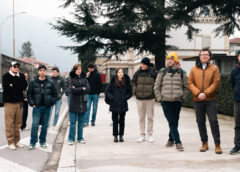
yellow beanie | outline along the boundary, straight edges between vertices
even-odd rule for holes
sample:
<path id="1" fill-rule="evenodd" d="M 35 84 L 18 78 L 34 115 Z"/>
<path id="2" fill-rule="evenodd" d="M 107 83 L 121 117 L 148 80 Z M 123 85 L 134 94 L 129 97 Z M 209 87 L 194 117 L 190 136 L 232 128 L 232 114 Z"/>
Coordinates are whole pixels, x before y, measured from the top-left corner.
<path id="1" fill-rule="evenodd" d="M 172 52 L 168 54 L 167 58 L 174 58 L 172 59 L 176 62 L 178 62 L 178 56 L 176 52 Z"/>

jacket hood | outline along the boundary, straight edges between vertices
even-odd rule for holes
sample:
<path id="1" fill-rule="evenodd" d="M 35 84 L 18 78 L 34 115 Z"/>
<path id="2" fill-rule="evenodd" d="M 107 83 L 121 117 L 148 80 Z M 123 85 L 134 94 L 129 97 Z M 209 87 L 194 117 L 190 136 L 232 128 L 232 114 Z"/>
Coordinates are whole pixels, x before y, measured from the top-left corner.
<path id="1" fill-rule="evenodd" d="M 130 83 L 130 77 L 126 74 L 124 74 L 125 84 Z M 115 77 L 117 76 L 114 76 L 113 78 L 112 76 L 111 83 L 112 84 L 116 83 L 115 82 Z"/>
<path id="2" fill-rule="evenodd" d="M 76 73 L 73 71 L 71 71 L 69 75 L 71 76 L 69 77 L 77 77 Z M 82 78 L 86 76 L 85 72 L 82 71 L 80 75 L 81 79 Z"/>

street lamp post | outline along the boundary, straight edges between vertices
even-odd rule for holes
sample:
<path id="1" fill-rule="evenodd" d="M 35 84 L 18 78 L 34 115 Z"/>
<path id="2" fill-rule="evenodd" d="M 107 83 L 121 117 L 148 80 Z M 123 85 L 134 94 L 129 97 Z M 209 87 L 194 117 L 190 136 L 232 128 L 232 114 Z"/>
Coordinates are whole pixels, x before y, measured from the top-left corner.
<path id="1" fill-rule="evenodd" d="M 2 52 L 1 49 L 2 51 L 1 33 L 3 25 L 6 21 L 7 20 L 12 17 L 18 15 L 27 13 L 25 12 L 19 12 L 14 14 L 13 14 L 6 17 L 0 24 L 0 83 L 2 83 Z"/>

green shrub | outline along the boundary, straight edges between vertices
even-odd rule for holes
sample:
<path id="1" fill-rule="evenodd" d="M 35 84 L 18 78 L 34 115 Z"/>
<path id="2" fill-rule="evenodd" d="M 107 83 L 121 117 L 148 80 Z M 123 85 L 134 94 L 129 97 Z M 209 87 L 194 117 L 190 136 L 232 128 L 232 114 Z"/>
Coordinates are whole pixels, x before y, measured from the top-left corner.
<path id="1" fill-rule="evenodd" d="M 223 114 L 229 116 L 234 116 L 233 113 L 233 92 L 230 81 L 230 74 L 223 74 L 225 73 L 221 74 L 221 83 L 219 88 L 216 93 L 217 99 L 216 97 L 217 103 L 217 107 L 218 113 Z M 193 105 L 192 94 L 189 94 L 187 98 L 185 100 L 183 104 L 183 107 L 188 107 L 193 108 Z"/>

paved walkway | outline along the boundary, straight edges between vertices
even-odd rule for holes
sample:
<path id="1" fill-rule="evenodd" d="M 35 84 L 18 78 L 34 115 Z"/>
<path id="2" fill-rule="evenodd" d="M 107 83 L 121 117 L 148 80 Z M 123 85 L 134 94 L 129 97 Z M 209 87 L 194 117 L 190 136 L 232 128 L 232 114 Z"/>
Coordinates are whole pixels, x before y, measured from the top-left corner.
<path id="1" fill-rule="evenodd" d="M 191 109 L 182 109 L 180 116 L 179 130 L 185 151 L 183 152 L 178 152 L 175 147 L 171 148 L 165 148 L 169 131 L 167 122 L 163 114 L 161 106 L 156 103 L 155 106 L 154 131 L 154 143 L 145 142 L 141 143 L 136 142 L 139 133 L 138 116 L 135 100 L 133 97 L 129 102 L 129 110 L 126 115 L 125 142 L 123 143 L 113 143 L 111 120 L 111 115 L 108 111 L 108 106 L 104 103 L 104 99 L 100 98 L 96 124 L 95 128 L 90 126 L 84 129 L 84 137 L 88 143 L 84 144 L 67 145 L 68 130 L 65 139 L 62 151 L 61 158 L 59 163 L 58 172 L 112 172 L 138 172 L 181 171 L 181 172 L 185 171 L 189 172 L 194 171 L 207 172 L 219 172 L 234 171 L 239 172 L 240 166 L 240 155 L 229 155 L 229 151 L 233 146 L 234 131 L 233 129 L 234 123 L 232 119 L 228 118 L 219 120 L 221 135 L 223 154 L 219 155 L 215 154 L 213 141 L 208 122 L 209 144 L 210 149 L 204 153 L 198 152 L 201 144 L 194 113 Z"/>

